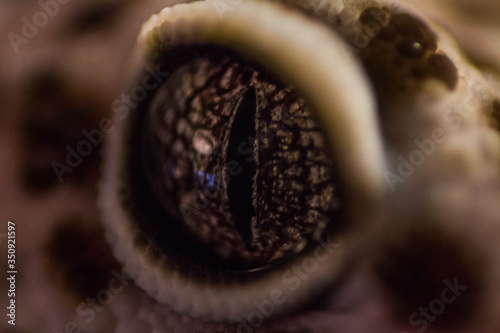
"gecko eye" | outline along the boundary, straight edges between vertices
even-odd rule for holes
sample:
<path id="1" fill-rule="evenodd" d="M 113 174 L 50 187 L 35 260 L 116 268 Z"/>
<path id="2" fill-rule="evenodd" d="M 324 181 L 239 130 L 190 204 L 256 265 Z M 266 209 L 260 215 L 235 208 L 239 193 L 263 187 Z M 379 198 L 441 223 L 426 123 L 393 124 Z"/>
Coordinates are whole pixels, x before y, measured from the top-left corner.
<path id="1" fill-rule="evenodd" d="M 273 316 L 290 312 L 317 298 L 336 281 L 348 274 L 347 266 L 354 264 L 340 244 L 349 228 L 346 204 L 355 205 L 355 198 L 374 204 L 383 192 L 384 157 L 375 117 L 373 97 L 358 64 L 346 58 L 338 38 L 327 28 L 297 11 L 278 4 L 251 1 L 244 2 L 221 18 L 209 2 L 198 2 L 167 8 L 144 25 L 133 58 L 136 71 L 132 93 L 144 92 L 136 103 L 129 103 L 131 109 L 116 109 L 117 128 L 107 143 L 99 199 L 103 219 L 115 254 L 138 285 L 158 301 L 182 313 L 209 320 L 234 322 L 252 312 L 256 303 L 271 299 L 287 299 L 273 305 Z M 308 274 L 295 277 L 297 264 L 302 265 Z M 319 44 L 324 49 L 319 53 L 311 53 Z M 161 85 L 152 84 L 152 78 L 161 78 Z"/>
<path id="2" fill-rule="evenodd" d="M 258 267 L 300 251 L 311 241 L 318 239 L 339 208 L 338 181 L 334 181 L 334 164 L 324 136 L 305 102 L 290 85 L 283 84 L 267 72 L 225 50 L 217 50 L 205 55 L 199 50 L 196 58 L 188 60 L 177 68 L 156 92 L 149 106 L 142 130 L 142 163 L 150 185 L 165 203 L 166 209 L 220 257 L 236 267 Z M 342 223 L 338 219 L 332 222 L 338 226 Z"/>

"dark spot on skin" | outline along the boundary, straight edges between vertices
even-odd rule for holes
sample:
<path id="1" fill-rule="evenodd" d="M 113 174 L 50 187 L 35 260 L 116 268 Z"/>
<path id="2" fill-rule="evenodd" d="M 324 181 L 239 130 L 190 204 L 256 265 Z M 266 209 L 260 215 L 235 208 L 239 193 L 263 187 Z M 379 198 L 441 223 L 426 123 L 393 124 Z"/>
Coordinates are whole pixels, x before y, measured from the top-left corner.
<path id="1" fill-rule="evenodd" d="M 411 59 L 424 57 L 425 51 L 423 47 L 419 42 L 412 40 L 403 40 L 396 44 L 396 48 L 399 53 L 406 57 Z"/>
<path id="2" fill-rule="evenodd" d="M 84 33 L 89 31 L 98 30 L 110 25 L 110 21 L 114 19 L 119 14 L 120 10 L 123 6 L 121 2 L 114 3 L 110 2 L 101 2 L 89 7 L 85 7 L 77 16 L 73 21 L 71 31 L 75 33 Z"/>
<path id="3" fill-rule="evenodd" d="M 387 26 L 382 28 L 380 32 L 376 37 L 377 38 L 383 41 L 388 42 L 392 42 L 396 40 L 398 36 L 398 33 L 394 26 L 390 25 Z"/>
<path id="4" fill-rule="evenodd" d="M 428 28 L 420 20 L 413 16 L 408 14 L 395 14 L 392 18 L 391 24 L 397 29 L 402 36 L 409 38 L 411 37 L 419 41 L 423 39 L 425 34 L 423 33 L 428 32 Z"/>
<path id="5" fill-rule="evenodd" d="M 388 102 L 393 99 L 393 93 L 406 91 L 432 77 L 444 81 L 451 90 L 456 84 L 452 70 L 455 66 L 450 66 L 440 59 L 431 60 L 429 65 L 428 60 L 437 50 L 438 42 L 437 37 L 422 20 L 409 14 L 393 14 L 389 9 L 370 7 L 363 11 L 359 17 L 359 21 L 365 25 L 365 29 L 371 29 L 374 34 L 367 47 L 360 49 L 359 54 L 364 65 L 374 84 L 375 90 L 381 104 Z M 370 22 L 378 24 L 379 30 L 369 26 Z M 435 68 L 443 64 L 445 68 Z M 391 94 L 386 93 L 391 90 Z"/>
<path id="6" fill-rule="evenodd" d="M 22 182 L 25 189 L 32 193 L 40 193 L 51 188 L 51 187 L 57 183 L 58 179 L 51 166 L 52 161 L 61 156 L 58 152 L 52 151 L 32 151 L 28 154 L 26 154 L 23 160 L 22 173 Z"/>
<path id="7" fill-rule="evenodd" d="M 458 73 L 457 69 L 449 57 L 443 54 L 434 54 L 429 57 L 427 64 L 427 68 L 429 76 L 439 80 L 446 84 L 446 85 L 450 90 L 454 90 L 458 82 Z"/>
<path id="8" fill-rule="evenodd" d="M 404 323 L 408 321 L 408 317 L 413 313 L 418 311 L 419 307 L 428 307 L 431 301 L 441 298 L 442 293 L 447 284 L 443 281 L 448 281 L 453 285 L 456 278 L 459 285 L 466 285 L 467 289 L 451 304 L 446 304 L 446 311 L 437 316 L 433 324 L 441 327 L 457 325 L 467 321 L 470 317 L 474 316 L 474 311 L 482 296 L 483 281 L 478 278 L 480 272 L 486 272 L 484 263 L 478 257 L 464 251 L 463 244 L 452 237 L 447 237 L 443 230 L 439 228 L 439 221 L 426 222 L 419 218 L 427 227 L 417 227 L 405 233 L 401 232 L 396 233 L 384 240 L 384 250 L 380 252 L 375 269 L 379 280 L 389 297 L 395 319 Z"/>
<path id="9" fill-rule="evenodd" d="M 112 269 L 119 270 L 119 265 L 115 262 L 109 249 L 106 244 L 102 230 L 97 225 L 92 227 L 84 226 L 84 221 L 79 217 L 73 216 L 63 218 L 56 222 L 55 229 L 46 243 L 45 252 L 48 262 L 48 267 L 53 277 L 58 280 L 69 291 L 79 299 L 84 299 L 87 297 L 95 297 L 100 290 L 106 288 L 109 281 L 112 277 Z"/>
<path id="10" fill-rule="evenodd" d="M 430 29 L 426 24 L 419 19 L 411 15 L 407 14 L 398 14 L 393 16 L 393 20 L 391 22 L 391 26 L 406 40 L 412 40 L 419 43 L 424 50 L 434 52 L 437 48 L 437 36 Z"/>
<path id="11" fill-rule="evenodd" d="M 433 34 L 429 35 L 427 35 L 424 40 L 419 43 L 423 46 L 422 47 L 427 51 L 434 52 L 437 50 L 437 37 Z"/>
<path id="12" fill-rule="evenodd" d="M 30 76 L 26 94 L 27 98 L 22 110 L 22 127 L 24 151 L 21 155 L 21 179 L 24 189 L 33 194 L 41 194 L 58 184 L 59 180 L 52 166 L 54 160 L 66 166 L 67 146 L 76 149 L 79 142 L 85 138 L 82 133 L 83 129 L 90 130 L 97 128 L 96 122 L 89 116 L 92 106 L 82 99 L 76 100 L 68 94 L 66 84 L 61 74 L 51 68 L 47 68 Z M 82 181 L 88 179 L 88 175 L 96 175 L 97 167 L 98 147 L 93 146 L 93 152 L 82 159 L 81 165 L 73 169 L 73 173 L 64 173 L 63 180 Z"/>

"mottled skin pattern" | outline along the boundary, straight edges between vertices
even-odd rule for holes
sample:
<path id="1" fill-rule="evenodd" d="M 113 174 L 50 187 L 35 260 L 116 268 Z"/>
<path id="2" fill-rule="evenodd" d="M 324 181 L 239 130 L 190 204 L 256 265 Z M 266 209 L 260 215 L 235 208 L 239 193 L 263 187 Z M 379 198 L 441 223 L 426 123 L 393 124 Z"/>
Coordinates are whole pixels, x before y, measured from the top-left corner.
<path id="1" fill-rule="evenodd" d="M 17 282 L 18 321 L 15 328 L 0 321 L 1 332 L 54 332 L 77 331 L 66 324 L 72 321 L 78 322 L 82 332 L 235 332 L 237 327 L 198 321 L 172 311 L 156 302 L 130 283 L 117 293 L 109 304 L 95 309 L 95 317 L 75 313 L 77 307 L 89 297 L 96 298 L 100 290 L 107 288 L 114 268 L 121 273 L 121 267 L 115 263 L 103 238 L 95 204 L 98 153 L 96 148 L 72 173 L 64 173 L 64 181 L 59 183 L 50 166 L 51 161 L 63 161 L 66 155 L 65 145 L 73 147 L 84 137 L 80 131 L 97 128 L 101 119 L 110 113 L 110 105 L 119 95 L 119 84 L 124 63 L 141 22 L 168 4 L 162 1 L 136 2 L 126 1 L 104 11 L 98 2 L 69 3 L 26 45 L 22 44 L 17 55 L 5 39 L 2 45 L 0 68 L 3 74 L 0 80 L 0 144 L 2 153 L 0 205 L 1 219 L 0 232 L 5 233 L 7 219 L 17 221 L 18 263 L 20 272 Z M 392 321 L 393 306 L 375 291 L 367 278 L 361 274 L 334 299 L 331 295 L 298 313 L 265 325 L 258 332 L 413 332 L 416 328 Z M 486 70 L 499 71 L 498 51 L 498 3 L 492 0 L 487 8 L 479 1 L 461 2 L 463 10 L 433 9 L 441 5 L 427 1 L 423 9 L 451 28 L 467 51 Z M 4 36 L 9 31 L 20 32 L 22 16 L 31 14 L 40 9 L 33 3 L 5 2 L 1 6 L 0 30 Z M 449 329 L 431 326 L 425 332 L 486 332 L 488 322 L 469 323 L 474 330 L 465 327 Z M 35 84 L 42 77 L 43 87 L 54 85 L 52 97 Z M 492 104 L 498 127 L 499 100 Z M 483 17 L 485 25 L 478 25 L 468 16 Z M 1 257 L 5 258 L 5 244 L 0 237 Z M 1 279 L 0 290 L 6 290 L 5 280 Z M 490 36 L 489 43 L 476 36 Z M 6 261 L 0 260 L 0 266 L 4 272 Z M 467 312 L 451 313 L 463 318 Z M 406 319 L 416 307 L 402 315 Z M 410 199 L 417 196 L 408 189 Z M 418 246 L 422 244 L 421 238 L 415 238 Z M 405 124 L 399 126 L 408 130 L 411 126 Z M 435 267 L 442 267 L 442 262 L 436 261 Z M 77 116 L 67 117 L 72 110 Z M 342 299 L 357 300 L 345 303 Z M 27 88 L 34 85 L 35 92 Z M 483 50 L 484 44 L 492 47 Z M 454 322 L 454 317 L 444 323 Z M 418 282 L 411 286 L 426 284 Z"/>

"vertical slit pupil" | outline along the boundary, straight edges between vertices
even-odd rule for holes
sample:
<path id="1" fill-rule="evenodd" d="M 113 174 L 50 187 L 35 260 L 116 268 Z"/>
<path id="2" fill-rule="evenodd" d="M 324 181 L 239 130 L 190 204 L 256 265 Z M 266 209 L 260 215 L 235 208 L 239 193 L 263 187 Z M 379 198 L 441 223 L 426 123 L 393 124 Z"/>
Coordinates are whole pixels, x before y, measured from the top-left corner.
<path id="1" fill-rule="evenodd" d="M 254 158 L 247 154 L 243 154 L 238 151 L 240 144 L 244 142 L 251 143 L 255 152 L 255 146 L 256 128 L 255 121 L 257 105 L 255 87 L 250 87 L 244 95 L 238 107 L 231 127 L 227 149 L 227 162 L 235 161 L 241 170 L 237 175 L 226 174 L 230 177 L 227 189 L 229 207 L 236 228 L 239 232 L 248 246 L 252 243 L 252 219 L 255 215 L 255 208 L 253 204 L 254 179 L 257 167 Z"/>

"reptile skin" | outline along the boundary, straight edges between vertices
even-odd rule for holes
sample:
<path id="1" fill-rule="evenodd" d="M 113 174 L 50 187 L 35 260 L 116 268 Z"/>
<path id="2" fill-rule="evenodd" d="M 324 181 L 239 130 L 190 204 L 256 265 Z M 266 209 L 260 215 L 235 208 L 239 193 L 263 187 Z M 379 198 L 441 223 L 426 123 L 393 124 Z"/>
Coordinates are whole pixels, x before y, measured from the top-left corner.
<path id="1" fill-rule="evenodd" d="M 408 316 L 441 294 L 444 276 L 451 281 L 456 277 L 469 288 L 457 303 L 427 327 L 426 332 L 498 332 L 499 292 L 494 287 L 498 260 L 495 234 L 498 221 L 498 147 L 489 142 L 497 142 L 500 119 L 500 82 L 498 4 L 493 1 L 463 1 L 455 3 L 423 1 L 415 4 L 425 15 L 424 23 L 416 22 L 421 35 L 413 36 L 403 20 L 394 37 L 389 30 L 399 21 L 392 19 L 386 31 L 369 38 L 371 46 L 360 48 L 354 41 L 357 27 L 364 29 L 371 20 L 360 16 L 367 7 L 381 9 L 375 0 L 351 8 L 352 21 L 340 22 L 336 16 L 326 17 L 318 10 L 311 19 L 330 23 L 346 41 L 346 50 L 361 60 L 377 97 L 384 140 L 392 153 L 387 157 L 397 169 L 400 155 L 407 159 L 417 147 L 414 141 L 432 137 L 436 129 L 453 123 L 457 128 L 449 128 L 449 140 L 438 153 L 403 182 L 388 178 L 397 191 L 386 200 L 392 214 L 381 213 L 382 223 L 366 232 L 376 239 L 361 256 L 363 264 L 346 281 L 325 292 L 323 298 L 307 304 L 298 312 L 280 317 L 250 329 L 259 332 L 414 332 L 420 327 L 409 324 Z M 112 1 L 104 5 L 97 1 L 60 5 L 59 10 L 36 35 L 15 49 L 6 37 L 1 45 L 0 112 L 1 160 L 0 185 L 0 258 L 7 258 L 4 236 L 8 219 L 17 222 L 18 275 L 16 300 L 19 314 L 15 328 L 1 320 L 0 331 L 10 333 L 37 332 L 152 332 L 245 332 L 241 325 L 207 322 L 174 311 L 149 296 L 124 273 L 121 264 L 115 260 L 105 237 L 96 202 L 101 143 L 94 145 L 90 154 L 58 178 L 52 166 L 53 161 L 65 162 L 69 149 L 74 148 L 105 120 L 110 118 L 113 103 L 124 104 L 121 98 L 124 71 L 141 24 L 174 1 Z M 432 104 L 449 96 L 461 103 L 474 87 L 488 87 L 487 92 L 478 96 L 480 115 L 463 120 L 452 113 L 443 121 L 441 105 Z M 39 4 L 5 2 L 0 5 L 0 30 L 5 37 L 10 32 L 21 34 L 23 15 L 29 18 L 40 9 Z M 425 24 L 432 19 L 452 33 L 465 53 L 456 58 L 436 54 L 433 29 Z M 461 77 L 455 71 L 469 66 L 468 56 L 481 70 Z M 444 36 L 438 42 L 455 51 L 455 45 Z M 430 249 L 422 254 L 415 254 L 414 248 L 422 247 Z M 434 222 L 448 219 L 458 226 Z M 1 271 L 6 271 L 6 260 L 0 260 Z M 106 300 L 102 290 L 114 290 Z M 3 292 L 8 286 L 3 278 L 0 288 Z M 230 6 L 238 2 L 222 1 Z M 327 187 L 328 196 L 335 191 Z M 319 152 L 321 162 L 326 158 Z"/>

